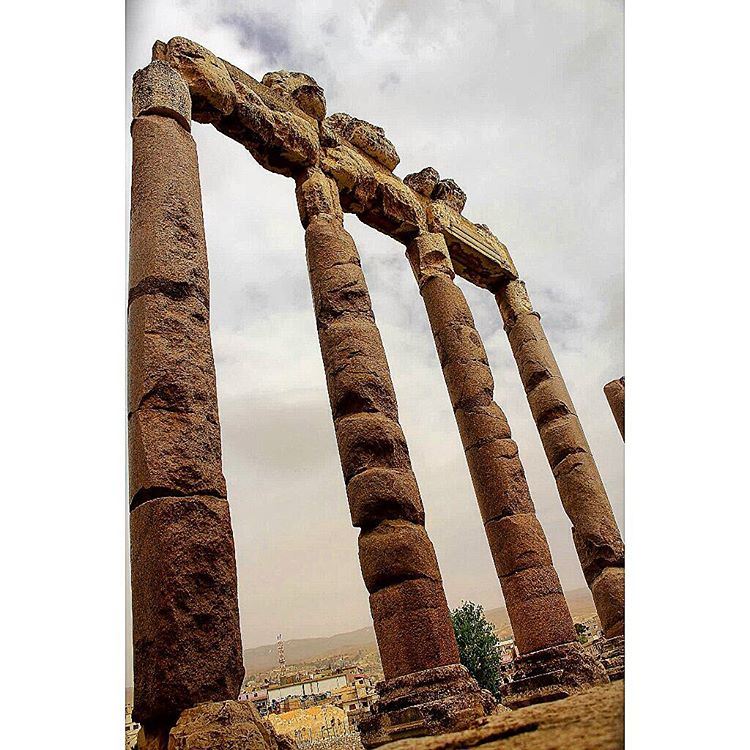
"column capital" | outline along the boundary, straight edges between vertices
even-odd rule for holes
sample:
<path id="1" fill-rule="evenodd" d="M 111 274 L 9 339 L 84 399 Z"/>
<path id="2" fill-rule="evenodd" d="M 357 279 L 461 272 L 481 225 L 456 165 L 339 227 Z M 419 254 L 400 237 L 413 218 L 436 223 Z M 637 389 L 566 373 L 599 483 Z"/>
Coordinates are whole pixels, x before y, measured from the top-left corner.
<path id="1" fill-rule="evenodd" d="M 442 276 L 452 279 L 456 276 L 444 236 L 440 233 L 424 233 L 420 234 L 409 243 L 406 250 L 406 255 L 420 289 L 431 277 Z"/>
<path id="2" fill-rule="evenodd" d="M 169 117 L 175 120 L 190 133 L 191 127 L 191 98 L 188 86 L 180 74 L 165 62 L 156 60 L 136 72 L 133 77 L 132 110 L 133 118 L 145 115 L 159 115 Z"/>

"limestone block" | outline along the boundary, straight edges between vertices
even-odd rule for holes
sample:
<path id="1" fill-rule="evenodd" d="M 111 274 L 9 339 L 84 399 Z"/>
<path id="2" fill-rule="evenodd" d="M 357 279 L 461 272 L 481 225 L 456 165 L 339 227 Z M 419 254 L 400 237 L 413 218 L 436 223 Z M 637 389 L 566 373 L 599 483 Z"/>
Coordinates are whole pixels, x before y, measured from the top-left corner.
<path id="1" fill-rule="evenodd" d="M 538 427 L 550 420 L 574 413 L 563 379 L 556 377 L 543 380 L 537 384 L 526 394 L 533 417 Z"/>
<path id="2" fill-rule="evenodd" d="M 150 114 L 160 115 L 173 118 L 189 132 L 191 127 L 191 98 L 187 84 L 179 73 L 165 62 L 156 60 L 134 74 L 133 81 L 132 111 L 134 118 Z"/>
<path id="3" fill-rule="evenodd" d="M 434 190 L 440 179 L 439 173 L 433 167 L 426 167 L 419 172 L 409 174 L 403 179 L 404 184 L 416 192 L 426 197 L 431 197 Z"/>
<path id="4" fill-rule="evenodd" d="M 492 403 L 471 410 L 455 409 L 455 416 L 465 451 L 468 451 L 484 443 L 511 438 L 511 430 L 505 415 L 496 403 Z"/>
<path id="5" fill-rule="evenodd" d="M 397 404 L 387 364 L 383 356 L 370 357 L 357 353 L 342 361 L 339 367 L 331 368 L 327 376 L 328 391 L 334 420 L 352 414 L 363 412 L 379 412 L 395 420 L 398 416 Z"/>
<path id="6" fill-rule="evenodd" d="M 167 44 L 167 62 L 179 72 L 188 85 L 193 101 L 193 117 L 199 122 L 207 123 L 215 122 L 233 111 L 236 99 L 235 87 L 223 62 L 207 49 L 183 37 L 174 37 Z"/>
<path id="7" fill-rule="evenodd" d="M 501 518 L 488 523 L 485 528 L 493 555 L 498 575 L 502 577 L 528 569 L 552 566 L 553 562 L 543 529 L 534 513 L 522 513 Z"/>
<path id="8" fill-rule="evenodd" d="M 358 473 L 373 468 L 392 468 L 402 471 L 407 471 L 411 468 L 406 440 L 398 423 L 382 414 L 359 413 L 347 416 L 338 420 L 335 425 L 343 473 L 347 482 Z"/>
<path id="9" fill-rule="evenodd" d="M 307 119 L 289 112 L 272 110 L 253 90 L 237 83 L 238 98 L 235 113 L 236 119 L 245 131 L 227 133 L 232 137 L 242 142 L 259 162 L 267 169 L 289 176 L 302 167 L 316 165 L 319 155 L 319 139 L 316 129 Z"/>
<path id="10" fill-rule="evenodd" d="M 406 581 L 380 590 L 370 595 L 370 605 L 382 663 L 386 680 L 406 674 L 436 667 L 459 663 L 458 651 L 446 601 L 441 582 L 422 578 Z"/>
<path id="11" fill-rule="evenodd" d="M 144 116 L 136 119 L 132 124 L 133 147 L 133 172 L 131 206 L 130 267 L 131 298 L 142 293 L 157 291 L 175 298 L 196 295 L 207 307 L 209 296 L 209 281 L 196 148 L 191 135 L 173 119 L 160 116 Z"/>
<path id="12" fill-rule="evenodd" d="M 472 360 L 450 362 L 442 368 L 453 408 L 469 411 L 480 407 L 487 406 L 492 402 L 494 385 L 491 372 L 485 363 Z"/>
<path id="13" fill-rule="evenodd" d="M 236 697 L 244 674 L 240 637 L 234 545 L 228 503 L 216 497 L 164 497 L 149 501 L 137 507 L 130 515 L 135 696 L 134 720 L 147 724 L 157 724 L 176 719 L 182 710 L 205 701 L 223 700 Z"/>
<path id="14" fill-rule="evenodd" d="M 624 617 L 623 619 L 625 596 L 625 573 L 623 567 L 612 567 L 604 570 L 591 586 L 592 593 L 601 622 L 604 633 L 607 638 L 613 638 L 624 634 Z"/>
<path id="15" fill-rule="evenodd" d="M 425 233 L 419 235 L 408 245 L 406 254 L 417 282 L 420 286 L 430 277 L 438 275 L 446 276 L 452 279 L 455 275 L 445 240 L 442 234 L 436 233 Z"/>
<path id="16" fill-rule="evenodd" d="M 277 92 L 289 97 L 300 109 L 319 121 L 324 120 L 326 111 L 326 102 L 323 90 L 312 77 L 304 73 L 282 70 L 266 73 L 262 79 L 262 84 Z"/>
<path id="17" fill-rule="evenodd" d="M 324 273 L 337 264 L 352 264 L 359 265 L 359 255 L 351 235 L 343 229 L 341 223 L 324 214 L 320 214 L 309 221 L 305 235 L 306 252 L 308 268 L 311 274 L 317 277 Z"/>
<path id="18" fill-rule="evenodd" d="M 376 212 L 381 213 L 387 223 L 392 226 L 394 234 L 400 234 L 408 232 L 427 231 L 427 220 L 424 207 L 411 190 L 389 172 L 380 171 L 375 173 L 378 184 L 377 199 L 378 204 Z"/>
<path id="19" fill-rule="evenodd" d="M 497 293 L 496 298 L 502 317 L 506 324 L 514 322 L 516 318 L 533 312 L 533 307 L 526 290 L 525 282 L 518 280 L 514 280 L 502 286 L 499 292 Z"/>
<path id="20" fill-rule="evenodd" d="M 372 164 L 354 148 L 344 144 L 338 144 L 331 147 L 326 147 L 323 152 L 320 163 L 323 170 L 335 180 L 341 194 L 342 202 L 347 201 L 349 211 L 360 213 L 374 202 L 378 188 L 378 181 Z M 325 124 L 322 129 L 325 130 Z"/>
<path id="21" fill-rule="evenodd" d="M 504 576 L 502 581 L 504 596 L 515 601 L 525 601 L 557 594 L 562 595 L 562 588 L 555 570 L 549 566 L 526 569 Z"/>
<path id="22" fill-rule="evenodd" d="M 277 734 L 270 723 L 263 719 L 250 701 L 231 701 L 204 703 L 183 711 L 176 725 L 170 732 L 168 750 L 296 750 L 296 744 L 290 739 Z"/>
<path id="23" fill-rule="evenodd" d="M 577 453 L 590 453 L 589 447 L 577 416 L 568 414 L 544 423 L 539 426 L 539 432 L 544 449 L 551 467 L 557 466 L 566 456 Z"/>
<path id="24" fill-rule="evenodd" d="M 359 558 L 363 577 L 367 589 L 371 593 L 407 579 L 425 578 L 440 581 L 441 577 L 433 546 L 423 526 L 404 520 L 384 520 L 372 529 L 361 531 L 359 538 Z"/>
<path id="25" fill-rule="evenodd" d="M 518 459 L 516 443 L 511 440 L 495 440 L 467 451 L 467 459 L 481 514 L 484 522 L 519 513 L 534 513 L 534 508 L 522 464 Z"/>
<path id="26" fill-rule="evenodd" d="M 178 412 L 193 411 L 203 412 L 216 410 L 216 388 L 208 316 L 205 306 L 193 296 L 177 301 L 163 294 L 148 294 L 133 300 L 128 310 L 129 413 L 141 408 Z"/>
<path id="27" fill-rule="evenodd" d="M 444 326 L 440 331 L 434 334 L 435 342 L 439 360 L 443 367 L 451 363 L 474 361 L 482 363 L 488 366 L 487 354 L 480 336 L 474 326 L 463 323 Z"/>
<path id="28" fill-rule="evenodd" d="M 400 159 L 393 145 L 386 137 L 383 129 L 367 122 L 343 113 L 338 113 L 328 117 L 326 121 L 332 130 L 343 137 L 356 147 L 376 161 L 392 171 L 399 163 Z"/>
<path id="29" fill-rule="evenodd" d="M 442 200 L 459 213 L 463 210 L 467 199 L 465 192 L 461 189 L 455 181 L 451 179 L 443 179 L 438 182 L 432 192 L 432 198 L 435 200 Z"/>
<path id="30" fill-rule="evenodd" d="M 575 453 L 565 458 L 553 470 L 559 493 L 567 514 L 574 522 L 573 537 L 585 578 L 589 584 L 607 567 L 624 567 L 624 547 L 603 485 L 590 453 Z"/>
<path id="31" fill-rule="evenodd" d="M 220 427 L 216 410 L 209 407 L 204 411 L 171 411 L 158 409 L 142 408 L 131 414 L 128 421 L 130 490 L 131 508 L 155 496 L 203 494 L 226 498 L 226 483 L 222 472 Z"/>
<path id="32" fill-rule="evenodd" d="M 508 609 L 517 647 L 521 653 L 525 654 L 557 644 L 569 643 L 576 640 L 575 629 L 565 597 L 562 593 L 554 593 L 543 597 L 515 601 L 512 607 L 513 611 L 512 619 L 510 615 L 511 605 Z"/>
<path id="33" fill-rule="evenodd" d="M 387 468 L 376 468 L 366 470 L 351 478 L 347 485 L 347 493 L 352 522 L 355 527 L 368 528 L 386 519 L 403 519 L 418 524 L 424 524 L 424 511 L 416 479 L 411 471 L 397 471 Z"/>
<path id="34" fill-rule="evenodd" d="M 370 298 L 363 273 L 359 265 L 352 264 L 333 265 L 326 270 L 313 274 L 312 287 L 313 303 L 318 323 L 326 325 L 346 314 L 372 318 L 372 311 Z"/>
<path id="35" fill-rule="evenodd" d="M 296 185 L 296 196 L 298 209 L 302 225 L 306 227 L 312 217 L 323 214 L 329 216 L 338 221 L 343 221 L 343 213 L 340 203 L 338 189 L 333 180 L 316 167 L 306 169 L 299 175 L 295 177 Z"/>
<path id="36" fill-rule="evenodd" d="M 474 321 L 463 294 L 459 288 L 448 277 L 431 277 L 422 287 L 421 291 L 428 314 L 432 331 L 436 335 L 446 326 L 462 323 L 474 327 Z"/>
<path id="37" fill-rule="evenodd" d="M 320 332 L 320 342 L 326 374 L 335 374 L 335 371 L 347 367 L 349 360 L 362 357 L 367 360 L 379 358 L 385 362 L 385 353 L 377 326 L 372 320 L 359 316 L 346 316 L 333 321 Z"/>

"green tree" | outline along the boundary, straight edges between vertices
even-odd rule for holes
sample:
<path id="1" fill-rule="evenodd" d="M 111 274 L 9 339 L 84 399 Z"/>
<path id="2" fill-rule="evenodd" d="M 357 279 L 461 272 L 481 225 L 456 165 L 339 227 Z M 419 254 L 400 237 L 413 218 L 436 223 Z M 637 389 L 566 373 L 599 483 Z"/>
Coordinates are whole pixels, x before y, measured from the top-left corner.
<path id="1" fill-rule="evenodd" d="M 458 645 L 461 662 L 482 687 L 498 696 L 501 682 L 499 668 L 499 641 L 493 625 L 486 619 L 482 606 L 469 602 L 463 602 L 461 606 L 450 613 Z"/>

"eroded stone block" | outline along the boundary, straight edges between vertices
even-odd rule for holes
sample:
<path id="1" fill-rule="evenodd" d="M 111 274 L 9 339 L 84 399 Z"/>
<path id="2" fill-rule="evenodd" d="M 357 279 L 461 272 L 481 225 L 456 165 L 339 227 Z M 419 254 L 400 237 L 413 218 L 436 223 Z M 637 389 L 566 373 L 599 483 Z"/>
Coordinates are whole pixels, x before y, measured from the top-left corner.
<path id="1" fill-rule="evenodd" d="M 492 521 L 485 526 L 498 575 L 502 577 L 528 569 L 552 566 L 552 559 L 543 529 L 534 513 L 523 513 L 505 517 Z"/>
<path id="2" fill-rule="evenodd" d="M 452 279 L 455 275 L 443 234 L 435 233 L 425 233 L 419 235 L 408 245 L 406 254 L 417 282 L 420 286 L 430 277 L 437 276 L 445 276 Z"/>
<path id="3" fill-rule="evenodd" d="M 449 178 L 441 180 L 437 183 L 432 193 L 433 200 L 442 200 L 452 208 L 459 213 L 463 210 L 467 199 L 465 192 L 461 189 L 455 181 Z"/>
<path id="4" fill-rule="evenodd" d="M 431 197 L 434 190 L 440 179 L 439 173 L 433 167 L 426 167 L 419 172 L 409 174 L 403 179 L 404 184 L 416 192 L 426 197 Z"/>
<path id="5" fill-rule="evenodd" d="M 235 87 L 223 63 L 209 50 L 183 37 L 174 37 L 167 44 L 167 62 L 178 71 L 189 87 L 193 102 L 193 117 L 199 122 L 207 123 L 214 122 L 233 111 L 236 99 Z"/>
<path id="6" fill-rule="evenodd" d="M 228 501 L 210 497 L 163 497 L 139 505 L 130 515 L 135 695 L 134 720 L 148 725 L 174 721 L 181 711 L 204 701 L 226 700 L 237 696 L 244 673 L 240 637 L 234 547 Z"/>
<path id="7" fill-rule="evenodd" d="M 457 664 L 460 660 L 446 601 L 441 582 L 424 579 L 414 579 L 384 588 L 370 595 L 370 604 L 385 676 L 388 679 L 434 667 Z"/>
<path id="8" fill-rule="evenodd" d="M 128 421 L 130 490 L 131 508 L 155 496 L 203 494 L 226 498 L 226 483 L 222 472 L 220 427 L 216 410 L 209 407 L 204 411 L 176 411 L 142 408 L 131 414 Z"/>
<path id="9" fill-rule="evenodd" d="M 165 62 L 156 60 L 134 74 L 133 81 L 132 107 L 133 117 L 151 114 L 160 115 L 173 118 L 189 132 L 191 127 L 191 101 L 190 92 L 185 81 L 179 73 Z"/>
<path id="10" fill-rule="evenodd" d="M 411 470 L 408 450 L 405 438 L 398 423 L 386 416 L 379 414 L 358 413 L 339 419 L 335 425 L 343 473 L 347 482 L 358 473 L 373 468 L 392 468 L 403 471 Z"/>
<path id="11" fill-rule="evenodd" d="M 172 118 L 150 115 L 137 118 L 132 125 L 133 147 L 133 172 L 131 206 L 130 279 L 131 299 L 141 294 L 157 291 L 177 299 L 195 295 L 207 306 L 209 297 L 209 280 L 196 149 L 192 136 Z"/>
<path id="12" fill-rule="evenodd" d="M 372 529 L 362 531 L 359 538 L 359 556 L 361 568 L 366 587 L 372 593 L 387 586 L 395 584 L 407 579 L 424 578 L 440 581 L 441 577 L 433 546 L 423 526 L 404 520 L 384 520 Z"/>
<path id="13" fill-rule="evenodd" d="M 511 438 L 511 429 L 504 414 L 497 404 L 493 402 L 485 406 L 478 407 L 469 411 L 462 409 L 455 409 L 455 416 L 464 447 L 467 452 L 485 443 Z"/>
<path id="14" fill-rule="evenodd" d="M 418 524 L 424 524 L 424 511 L 416 479 L 411 471 L 398 471 L 388 468 L 376 468 L 366 470 L 351 478 L 347 485 L 347 493 L 352 522 L 355 527 L 368 528 L 386 519 L 402 519 Z"/>
<path id="15" fill-rule="evenodd" d="M 267 86 L 273 90 L 287 96 L 302 110 L 320 122 L 325 118 L 326 110 L 326 102 L 323 90 L 312 77 L 304 73 L 283 70 L 266 73 L 262 79 L 262 84 Z"/>
<path id="16" fill-rule="evenodd" d="M 333 131 L 347 139 L 354 146 L 391 171 L 398 165 L 400 159 L 393 145 L 386 137 L 383 128 L 343 113 L 337 113 L 326 118 L 326 122 Z"/>

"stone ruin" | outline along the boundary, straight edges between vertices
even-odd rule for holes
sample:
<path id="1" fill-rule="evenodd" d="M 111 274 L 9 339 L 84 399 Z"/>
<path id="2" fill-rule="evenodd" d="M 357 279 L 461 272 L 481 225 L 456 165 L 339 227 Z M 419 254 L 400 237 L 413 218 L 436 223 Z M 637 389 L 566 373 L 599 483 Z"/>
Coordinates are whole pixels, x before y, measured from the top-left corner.
<path id="1" fill-rule="evenodd" d="M 345 210 L 403 244 L 427 313 L 519 654 L 513 679 L 504 689 L 502 703 L 513 707 L 569 695 L 609 681 L 604 666 L 580 646 L 505 414 L 493 396 L 493 377 L 467 301 L 454 280 L 456 273 L 494 296 L 564 508 L 572 524 L 573 540 L 611 651 L 621 650 L 624 627 L 624 547 L 602 480 L 540 321 L 507 249 L 486 225 L 473 223 L 462 215 L 467 196 L 456 183 L 429 167 L 401 179 L 392 173 L 400 158 L 381 128 L 346 114 L 326 115 L 325 93 L 309 75 L 284 71 L 268 73 L 259 81 L 190 40 L 178 37 L 154 45 L 152 62 L 133 76 L 133 153 L 129 311 L 129 457 L 135 699 L 134 719 L 143 725 L 138 748 L 287 747 L 262 724 L 251 705 L 235 703 L 243 677 L 233 536 L 222 464 L 215 375 L 209 327 L 209 281 L 197 155 L 190 122 L 208 123 L 244 146 L 262 167 L 294 180 L 320 346 L 352 524 L 360 529 L 359 556 L 384 672 L 376 707 L 360 726 L 366 748 L 393 740 L 466 729 L 497 706 L 461 664 L 436 556 L 424 524 L 424 509 L 398 417 L 396 397 L 357 249 L 342 221 Z"/>

